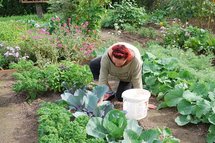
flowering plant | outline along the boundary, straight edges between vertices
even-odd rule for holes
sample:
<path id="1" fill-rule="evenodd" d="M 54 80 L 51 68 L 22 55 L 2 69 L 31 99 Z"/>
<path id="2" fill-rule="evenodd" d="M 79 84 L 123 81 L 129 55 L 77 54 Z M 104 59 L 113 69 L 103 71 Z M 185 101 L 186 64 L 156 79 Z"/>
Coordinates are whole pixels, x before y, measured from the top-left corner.
<path id="1" fill-rule="evenodd" d="M 52 20 L 55 24 L 54 28 L 50 34 L 50 27 L 46 28 L 35 29 L 30 31 L 23 37 L 25 42 L 24 43 L 25 51 L 29 51 L 27 52 L 34 56 L 29 57 L 31 58 L 35 57 L 35 59 L 36 63 L 40 66 L 46 65 L 52 63 L 56 63 L 60 61 L 61 60 L 65 60 L 74 61 L 78 63 L 82 63 L 87 60 L 92 58 L 92 54 L 95 49 L 96 45 L 98 41 L 92 36 L 87 35 L 88 31 L 87 28 L 89 23 L 87 22 L 84 23 L 79 26 L 77 25 L 71 25 L 70 22 L 66 23 L 61 23 L 59 18 L 53 18 Z"/>
<path id="2" fill-rule="evenodd" d="M 21 48 L 19 46 L 11 47 L 9 46 L 5 47 L 3 43 L 0 43 L 1 50 L 0 53 L 2 53 L 0 60 L 0 67 L 2 68 L 6 68 L 6 69 L 8 68 L 10 63 L 16 63 L 20 60 L 23 59 L 25 60 L 29 58 L 29 56 L 24 53 L 23 55 L 21 52 Z"/>

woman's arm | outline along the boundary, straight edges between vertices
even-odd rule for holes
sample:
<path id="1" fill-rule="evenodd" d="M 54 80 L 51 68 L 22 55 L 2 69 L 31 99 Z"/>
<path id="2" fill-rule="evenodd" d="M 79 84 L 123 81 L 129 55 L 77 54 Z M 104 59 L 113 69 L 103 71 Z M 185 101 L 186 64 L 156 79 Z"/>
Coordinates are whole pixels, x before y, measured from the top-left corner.
<path id="1" fill-rule="evenodd" d="M 134 88 L 141 88 L 141 89 L 143 88 L 142 81 L 142 62 L 141 62 L 136 59 L 134 62 L 133 64 L 132 62 L 131 72 L 132 76 L 131 81 Z"/>
<path id="2" fill-rule="evenodd" d="M 99 85 L 105 85 L 103 84 L 108 85 L 108 81 L 109 67 L 109 61 L 107 60 L 109 60 L 107 55 L 105 55 L 107 54 L 103 55 L 101 61 L 101 65 L 99 79 Z"/>

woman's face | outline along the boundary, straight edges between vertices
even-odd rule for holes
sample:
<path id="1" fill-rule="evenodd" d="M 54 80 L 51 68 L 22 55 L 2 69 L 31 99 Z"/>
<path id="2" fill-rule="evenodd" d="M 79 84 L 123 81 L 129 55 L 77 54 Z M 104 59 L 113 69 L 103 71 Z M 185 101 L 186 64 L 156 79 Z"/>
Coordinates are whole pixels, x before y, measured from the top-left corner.
<path id="1" fill-rule="evenodd" d="M 127 60 L 125 59 L 119 59 L 114 57 L 113 56 L 112 61 L 116 67 L 121 67 L 125 64 Z"/>

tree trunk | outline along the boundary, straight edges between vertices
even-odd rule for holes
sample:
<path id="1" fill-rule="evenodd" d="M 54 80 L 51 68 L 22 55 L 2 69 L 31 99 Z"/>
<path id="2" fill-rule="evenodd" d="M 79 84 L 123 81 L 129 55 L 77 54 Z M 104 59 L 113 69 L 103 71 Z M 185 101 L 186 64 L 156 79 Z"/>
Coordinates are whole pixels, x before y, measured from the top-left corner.
<path id="1" fill-rule="evenodd" d="M 43 16 L 43 12 L 41 4 L 36 4 L 36 12 L 39 18 L 42 18 Z"/>

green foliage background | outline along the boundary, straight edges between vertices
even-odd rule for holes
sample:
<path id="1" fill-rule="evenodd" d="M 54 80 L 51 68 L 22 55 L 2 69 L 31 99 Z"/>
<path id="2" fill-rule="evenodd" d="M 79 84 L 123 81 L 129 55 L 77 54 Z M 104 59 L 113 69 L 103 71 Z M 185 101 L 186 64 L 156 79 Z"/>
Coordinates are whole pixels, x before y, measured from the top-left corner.
<path id="1" fill-rule="evenodd" d="M 19 0 L 1 0 L 0 3 L 0 16 L 5 16 L 22 15 L 31 14 L 35 14 L 36 12 L 35 4 L 24 4 L 19 2 Z M 45 12 L 47 12 L 47 10 L 48 4 L 44 3 L 42 5 L 44 13 Z"/>

